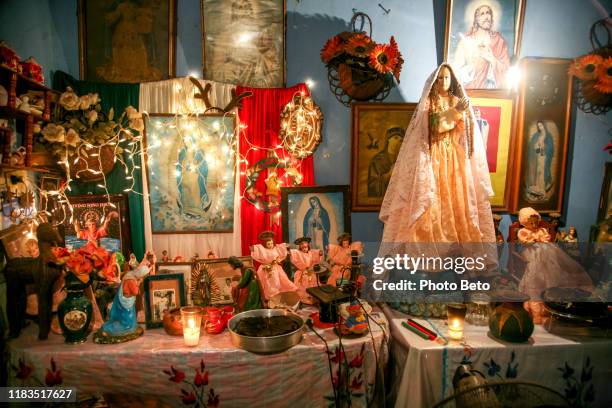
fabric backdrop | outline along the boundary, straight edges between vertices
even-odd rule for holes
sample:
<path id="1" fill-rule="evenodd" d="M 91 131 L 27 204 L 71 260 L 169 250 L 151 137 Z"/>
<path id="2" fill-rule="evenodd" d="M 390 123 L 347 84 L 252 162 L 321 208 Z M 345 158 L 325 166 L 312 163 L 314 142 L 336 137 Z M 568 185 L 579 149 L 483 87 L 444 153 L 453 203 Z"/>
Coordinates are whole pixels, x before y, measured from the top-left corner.
<path id="1" fill-rule="evenodd" d="M 79 95 L 90 93 L 97 93 L 101 99 L 102 110 L 107 113 L 112 106 L 118 115 L 128 106 L 132 106 L 137 109 L 139 108 L 139 84 L 127 84 L 101 83 L 78 80 L 63 71 L 56 71 L 53 77 L 53 88 L 61 92 L 65 91 L 68 85 Z M 131 245 L 133 251 L 140 260 L 143 256 L 145 250 L 144 229 L 143 196 L 130 192 L 127 196 L 129 213 Z M 124 189 L 131 187 L 131 180 L 126 180 L 123 166 L 117 165 L 107 177 L 107 186 L 110 194 L 125 194 Z M 97 187 L 98 181 L 88 183 L 72 182 L 70 195 L 91 194 L 104 194 L 103 190 Z M 134 171 L 134 191 L 142 194 L 142 187 L 141 172 Z M 136 166 L 140 166 L 140 157 L 134 160 Z M 129 254 L 125 254 L 127 259 Z"/>
<path id="2" fill-rule="evenodd" d="M 303 92 L 308 95 L 308 89 L 305 84 L 299 84 L 289 88 L 262 89 L 237 86 L 237 94 L 247 91 L 253 92 L 252 96 L 243 100 L 243 107 L 239 111 L 241 125 L 247 126 L 241 131 L 240 146 L 241 158 L 247 160 L 249 166 L 266 157 L 270 152 L 264 148 L 277 147 L 281 142 L 278 136 L 280 125 L 280 113 L 283 107 L 298 93 Z M 241 213 L 242 249 L 243 255 L 249 255 L 249 246 L 259 243 L 257 237 L 259 233 L 265 230 L 273 230 L 276 235 L 276 242 L 281 242 L 282 236 L 281 221 L 275 212 L 265 212 L 256 208 L 252 203 L 242 199 L 240 209 Z M 314 184 L 313 156 L 311 156 L 302 161 L 300 168 L 303 179 L 302 186 L 309 186 Z M 261 173 L 256 186 L 262 192 L 266 191 L 265 181 L 267 174 L 267 169 Z M 246 181 L 246 175 L 240 174 L 240 192 L 244 192 Z M 275 153 L 281 158 L 289 155 L 278 148 Z M 241 163 L 240 168 L 243 174 L 246 169 L 246 163 Z M 276 172 L 281 179 L 285 171 L 280 170 Z M 251 150 L 250 145 L 258 146 L 263 149 Z"/>
<path id="3" fill-rule="evenodd" d="M 160 259 L 162 250 L 167 250 L 172 258 L 180 254 L 186 261 L 196 253 L 203 259 L 211 249 L 218 257 L 226 257 L 240 254 L 240 193 L 237 183 L 235 187 L 234 206 L 234 229 L 232 233 L 180 234 L 152 234 L 147 179 L 143 177 L 143 189 L 145 193 L 144 205 L 145 235 L 147 247 L 152 247 Z M 197 111 L 204 112 L 204 106 L 200 99 L 193 99 L 193 94 L 199 92 L 187 77 L 161 81 L 142 83 L 140 87 L 140 111 L 150 113 L 171 113 L 178 114 Z M 209 98 L 210 102 L 213 106 L 224 107 L 231 99 L 231 91 L 236 86 L 211 81 L 199 80 L 203 87 L 209 82 L 212 86 Z"/>

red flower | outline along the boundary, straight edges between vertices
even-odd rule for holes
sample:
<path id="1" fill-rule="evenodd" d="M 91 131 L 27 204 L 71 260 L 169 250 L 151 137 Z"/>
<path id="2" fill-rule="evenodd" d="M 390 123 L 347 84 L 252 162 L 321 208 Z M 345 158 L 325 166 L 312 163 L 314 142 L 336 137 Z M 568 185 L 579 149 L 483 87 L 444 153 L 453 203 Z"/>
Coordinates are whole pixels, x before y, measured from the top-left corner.
<path id="1" fill-rule="evenodd" d="M 603 59 L 601 56 L 594 54 L 588 54 L 574 60 L 569 69 L 569 73 L 574 76 L 575 76 L 581 80 L 593 80 L 597 78 L 597 74 L 598 68 L 603 61 Z"/>
<path id="2" fill-rule="evenodd" d="M 209 381 L 209 375 L 208 371 L 207 371 L 202 374 L 200 370 L 196 370 L 196 374 L 194 380 L 194 384 L 199 387 L 208 385 Z"/>
<path id="3" fill-rule="evenodd" d="M 218 408 L 219 404 L 219 395 L 214 393 L 214 389 L 210 388 L 208 395 L 207 407 L 210 408 Z"/>
<path id="4" fill-rule="evenodd" d="M 612 57 L 609 57 L 602 61 L 598 68 L 597 77 L 597 81 L 594 88 L 603 93 L 608 94 L 612 93 Z"/>
<path id="5" fill-rule="evenodd" d="M 353 379 L 350 385 L 350 389 L 355 390 L 359 390 L 364 382 L 361 380 L 362 376 L 361 372 L 357 377 L 353 378 Z"/>
<path id="6" fill-rule="evenodd" d="M 61 370 L 57 370 L 56 364 L 53 358 L 51 358 L 51 369 L 47 369 L 47 373 L 45 377 L 45 384 L 50 387 L 54 386 L 55 385 L 61 385 L 62 383 Z"/>
<path id="7" fill-rule="evenodd" d="M 185 378 L 186 377 L 184 372 L 180 370 L 175 369 L 172 365 L 170 370 L 164 370 L 162 371 L 170 376 L 169 380 L 174 382 L 177 383 L 181 383 Z"/>
<path id="8" fill-rule="evenodd" d="M 181 389 L 181 399 L 184 405 L 191 405 L 196 403 L 196 397 L 193 391 L 188 393 L 185 389 Z"/>
<path id="9" fill-rule="evenodd" d="M 362 345 L 360 353 L 355 356 L 351 361 L 349 364 L 350 369 L 351 368 L 361 368 L 364 360 L 364 355 L 365 343 Z"/>
<path id="10" fill-rule="evenodd" d="M 345 356 L 344 351 L 337 347 L 334 354 L 330 353 L 328 354 L 334 356 L 330 358 L 330 362 L 331 361 L 335 363 L 338 363 L 344 360 L 345 358 Z"/>
<path id="11" fill-rule="evenodd" d="M 400 82 L 399 78 L 404 61 L 399 50 L 399 48 L 393 36 L 391 36 L 390 43 L 390 47 L 393 51 L 397 53 L 397 62 L 394 68 L 393 69 L 393 74 L 397 81 Z"/>
<path id="12" fill-rule="evenodd" d="M 367 58 L 374 48 L 376 44 L 371 40 L 369 36 L 363 33 L 358 33 L 351 36 L 347 43 L 345 48 L 346 52 L 354 56 L 358 57 Z"/>
<path id="13" fill-rule="evenodd" d="M 92 272 L 93 268 L 91 261 L 84 256 L 79 252 L 73 252 L 70 256 L 66 263 L 67 268 L 80 280 L 84 283 L 89 282 L 89 274 Z"/>
<path id="14" fill-rule="evenodd" d="M 53 247 L 51 251 L 55 259 L 56 264 L 64 265 L 70 256 L 70 252 L 67 248 L 61 247 Z"/>
<path id="15" fill-rule="evenodd" d="M 328 40 L 321 51 L 320 55 L 323 62 L 326 64 L 334 58 L 339 55 L 344 51 L 344 47 L 341 38 L 337 35 Z"/>
<path id="16" fill-rule="evenodd" d="M 393 49 L 390 45 L 381 44 L 376 46 L 374 50 L 371 53 L 369 62 L 372 67 L 381 74 L 385 74 L 393 71 L 397 64 L 399 55 L 398 51 Z"/>
<path id="17" fill-rule="evenodd" d="M 18 364 L 20 365 L 16 374 L 16 378 L 21 380 L 25 380 L 29 377 L 33 370 L 30 366 L 26 365 L 24 359 L 20 357 Z M 15 369 L 17 370 L 16 366 Z"/>

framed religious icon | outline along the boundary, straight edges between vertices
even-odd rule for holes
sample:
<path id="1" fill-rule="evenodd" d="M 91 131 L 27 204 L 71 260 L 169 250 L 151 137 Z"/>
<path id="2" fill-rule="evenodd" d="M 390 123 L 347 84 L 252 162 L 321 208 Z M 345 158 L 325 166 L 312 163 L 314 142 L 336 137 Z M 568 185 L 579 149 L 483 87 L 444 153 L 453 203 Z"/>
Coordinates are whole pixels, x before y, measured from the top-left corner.
<path id="1" fill-rule="evenodd" d="M 35 232 L 31 231 L 27 224 L 20 224 L 18 225 L 14 225 L 0 232 L 0 240 L 6 256 L 8 260 L 16 258 L 31 257 L 39 257 L 39 251 L 37 238 Z"/>
<path id="2" fill-rule="evenodd" d="M 238 84 L 245 86 L 264 88 L 285 87 L 285 35 L 286 5 L 284 0 L 201 0 L 202 42 L 203 68 L 204 78 L 218 82 Z"/>
<path id="3" fill-rule="evenodd" d="M 84 195 L 80 196 L 69 196 L 72 212 L 68 209 L 63 211 L 55 211 L 53 219 L 63 222 L 65 234 L 64 238 L 66 247 L 70 249 L 80 248 L 89 242 L 102 246 L 110 252 L 121 252 L 127 256 L 131 251 L 131 246 L 127 200 L 125 195 Z M 59 219 L 61 213 L 63 220 Z"/>
<path id="4" fill-rule="evenodd" d="M 229 258 L 218 258 L 216 259 L 202 259 L 193 264 L 191 282 L 191 294 L 194 304 L 206 304 L 217 305 L 230 304 L 234 303 L 237 299 L 233 299 L 232 292 L 232 284 L 241 280 L 241 271 L 232 267 L 228 262 Z M 237 258 L 243 262 L 245 268 L 254 268 L 252 257 L 248 256 Z"/>
<path id="5" fill-rule="evenodd" d="M 526 58 L 521 60 L 522 80 L 519 93 L 516 173 L 514 185 L 514 212 L 524 207 L 532 207 L 541 213 L 562 212 L 567 159 L 571 106 L 572 84 L 568 69 L 571 60 L 544 58 Z"/>
<path id="6" fill-rule="evenodd" d="M 158 262 L 156 265 L 156 275 L 177 274 L 183 274 L 186 297 L 187 304 L 191 304 L 191 293 L 190 288 L 191 282 L 192 262 Z"/>
<path id="7" fill-rule="evenodd" d="M 511 63 L 519 53 L 525 4 L 525 0 L 447 0 L 447 7 L 444 57 L 452 66 L 459 80 L 466 89 L 501 89 L 507 87 L 506 80 Z"/>
<path id="8" fill-rule="evenodd" d="M 183 273 L 172 274 L 150 275 L 145 278 L 144 283 L 145 294 L 144 298 L 145 302 L 145 309 L 146 327 L 151 328 L 162 327 L 164 311 L 169 310 L 186 305 L 185 289 Z"/>
<path id="9" fill-rule="evenodd" d="M 232 232 L 234 223 L 235 155 L 235 132 L 236 120 L 234 114 L 210 114 L 193 117 L 181 117 L 172 115 L 152 114 L 145 119 L 146 165 L 152 228 L 153 234 L 174 233 L 192 233 Z"/>
<path id="10" fill-rule="evenodd" d="M 351 233 L 349 186 L 339 186 L 286 187 L 281 188 L 281 206 L 283 237 L 283 242 L 293 243 L 297 238 L 306 236 L 311 238 L 311 248 L 326 251 L 329 243 L 335 243 L 338 237 L 345 232 Z"/>
<path id="11" fill-rule="evenodd" d="M 605 220 L 612 210 L 612 162 L 607 162 L 605 165 L 604 178 L 599 203 L 597 220 L 597 224 Z"/>
<path id="12" fill-rule="evenodd" d="M 351 175 L 352 211 L 379 211 L 405 134 L 414 112 L 417 104 L 413 103 L 353 103 L 352 108 L 352 157 L 351 161 L 352 169 Z"/>
<path id="13" fill-rule="evenodd" d="M 176 0 L 149 0 L 145 2 L 136 0 L 94 1 L 78 0 L 80 76 L 83 80 L 126 83 L 136 83 L 166 79 L 175 76 Z"/>
<path id="14" fill-rule="evenodd" d="M 479 128 L 486 151 L 487 160 L 494 196 L 490 198 L 492 209 L 497 212 L 507 212 L 510 207 L 512 188 L 512 183 L 514 179 L 513 165 L 516 140 L 515 118 L 515 97 L 513 93 L 501 90 L 469 90 L 468 94 L 476 118 L 475 125 Z"/>

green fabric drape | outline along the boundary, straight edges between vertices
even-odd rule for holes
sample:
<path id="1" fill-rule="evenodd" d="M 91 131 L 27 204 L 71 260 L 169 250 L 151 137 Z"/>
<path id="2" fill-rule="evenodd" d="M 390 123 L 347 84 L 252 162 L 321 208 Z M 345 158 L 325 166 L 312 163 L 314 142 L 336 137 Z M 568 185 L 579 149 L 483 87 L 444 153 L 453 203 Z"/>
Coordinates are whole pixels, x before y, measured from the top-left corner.
<path id="1" fill-rule="evenodd" d="M 53 78 L 53 88 L 63 93 L 68 85 L 79 95 L 90 93 L 97 93 L 100 97 L 102 110 L 106 113 L 113 107 L 117 118 L 126 107 L 130 105 L 138 109 L 140 84 L 132 84 L 101 83 L 78 80 L 63 71 L 55 71 Z M 128 193 L 128 205 L 130 225 L 130 235 L 132 249 L 138 259 L 142 258 L 145 250 L 143 196 L 138 194 Z M 113 194 L 124 194 L 124 189 L 131 187 L 131 181 L 127 180 L 123 166 L 116 165 L 112 172 L 107 175 L 107 184 L 109 192 Z M 71 185 L 71 194 L 103 194 L 102 188 L 97 187 L 98 182 L 84 183 L 74 181 Z M 142 194 L 142 171 L 137 169 L 134 173 L 134 190 Z M 141 166 L 140 157 L 134 157 L 135 166 Z"/>

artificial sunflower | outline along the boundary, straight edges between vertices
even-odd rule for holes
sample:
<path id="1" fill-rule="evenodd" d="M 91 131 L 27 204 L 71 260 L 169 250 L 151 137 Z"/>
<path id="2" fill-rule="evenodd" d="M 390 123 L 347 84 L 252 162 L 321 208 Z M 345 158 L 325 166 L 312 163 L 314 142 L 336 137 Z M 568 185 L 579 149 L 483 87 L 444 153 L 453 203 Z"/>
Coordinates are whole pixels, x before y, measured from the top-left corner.
<path id="1" fill-rule="evenodd" d="M 403 58 L 400 56 L 398 56 L 397 62 L 393 70 L 393 74 L 399 84 L 400 80 L 399 79 L 402 67 L 402 66 L 404 62 Z"/>
<path id="2" fill-rule="evenodd" d="M 594 86 L 595 89 L 602 93 L 608 94 L 612 94 L 612 56 L 602 60 L 597 71 L 597 81 Z"/>
<path id="3" fill-rule="evenodd" d="M 341 54 L 344 50 L 344 46 L 342 41 L 340 37 L 337 35 L 328 40 L 321 51 L 320 55 L 323 62 L 326 64 L 334 58 Z"/>
<path id="4" fill-rule="evenodd" d="M 385 74 L 393 71 L 397 64 L 399 56 L 399 52 L 395 50 L 389 45 L 383 44 L 378 44 L 370 54 L 369 62 L 370 66 L 380 73 Z"/>
<path id="5" fill-rule="evenodd" d="M 569 69 L 569 73 L 583 81 L 593 80 L 597 78 L 598 67 L 602 64 L 603 60 L 601 56 L 594 54 L 588 54 L 574 60 Z"/>
<path id="6" fill-rule="evenodd" d="M 363 33 L 358 33 L 351 36 L 346 45 L 345 49 L 347 53 L 356 57 L 367 58 L 375 47 L 375 43 L 371 40 L 369 36 Z"/>

